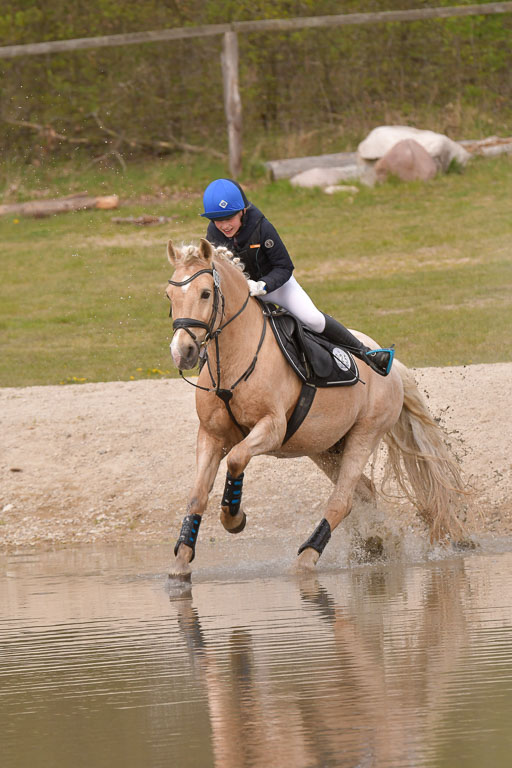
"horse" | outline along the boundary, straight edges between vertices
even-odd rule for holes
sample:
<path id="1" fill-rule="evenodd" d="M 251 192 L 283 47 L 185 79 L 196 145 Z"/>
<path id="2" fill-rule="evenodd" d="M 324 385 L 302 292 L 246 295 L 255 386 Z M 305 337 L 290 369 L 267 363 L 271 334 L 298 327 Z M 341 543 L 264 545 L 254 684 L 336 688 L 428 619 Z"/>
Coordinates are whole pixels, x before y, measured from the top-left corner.
<path id="1" fill-rule="evenodd" d="M 175 247 L 170 239 L 167 245 L 168 259 L 174 271 L 165 294 L 170 299 L 174 333 L 170 347 L 172 358 L 180 373 L 201 366 L 196 386 L 196 407 L 199 423 L 197 438 L 195 479 L 189 494 L 185 518 L 174 551 L 175 558 L 169 573 L 170 579 L 190 580 L 199 526 L 222 459 L 226 457 L 226 482 L 221 504 L 220 521 L 229 533 L 241 533 L 247 520 L 241 502 L 244 472 L 252 457 L 263 454 L 283 458 L 306 456 L 321 468 L 334 485 L 321 522 L 298 551 L 297 571 L 313 571 L 332 533 L 351 511 L 354 495 L 370 484 L 363 470 L 382 439 L 387 446 L 386 476 L 394 476 L 400 489 L 412 501 L 420 517 L 429 526 L 431 542 L 462 536 L 464 530 L 457 514 L 464 485 L 461 474 L 444 441 L 442 431 L 429 412 L 410 371 L 396 357 L 388 376 L 379 375 L 361 362 L 362 380 L 350 387 L 319 388 L 305 420 L 290 438 L 285 440 L 287 424 L 301 394 L 301 381 L 284 357 L 272 332 L 265 333 L 268 322 L 262 303 L 251 297 L 242 264 L 225 248 L 215 248 L 203 238 L 198 245 Z M 354 330 L 355 335 L 371 348 L 379 346 L 369 337 Z"/>

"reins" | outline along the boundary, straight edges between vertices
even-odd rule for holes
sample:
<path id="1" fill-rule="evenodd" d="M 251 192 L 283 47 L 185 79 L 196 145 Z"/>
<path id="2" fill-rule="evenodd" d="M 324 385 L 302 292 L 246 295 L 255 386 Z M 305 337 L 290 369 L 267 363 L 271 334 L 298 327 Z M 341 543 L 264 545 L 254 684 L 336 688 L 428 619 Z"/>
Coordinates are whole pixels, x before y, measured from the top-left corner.
<path id="1" fill-rule="evenodd" d="M 214 295 L 211 314 L 208 323 L 192 318 L 179 318 L 173 321 L 173 331 L 184 329 L 192 338 L 201 353 L 204 349 L 204 356 L 200 364 L 200 370 L 206 362 L 213 387 L 210 388 L 195 384 L 184 376 L 183 371 L 179 369 L 180 376 L 190 385 L 207 392 L 214 392 L 224 403 L 230 417 L 245 438 L 249 431 L 243 428 L 237 421 L 230 407 L 230 401 L 233 396 L 233 391 L 242 381 L 246 381 L 254 370 L 265 337 L 267 320 L 263 312 L 263 326 L 256 352 L 246 371 L 240 376 L 232 386 L 226 389 L 220 387 L 221 373 L 221 367 L 219 343 L 219 335 L 228 325 L 241 315 L 247 306 L 250 296 L 250 292 L 239 310 L 223 324 L 224 313 L 225 315 L 225 300 L 220 287 L 220 276 L 214 266 L 212 269 L 202 269 L 183 281 L 174 281 L 169 278 L 169 284 L 180 287 L 192 282 L 199 275 L 207 273 L 213 275 L 214 289 Z M 215 343 L 216 367 L 216 382 L 212 372 L 208 352 L 208 346 L 212 339 Z M 204 340 L 199 345 L 196 335 L 189 329 L 193 327 L 203 328 L 207 331 Z M 220 323 L 215 331 L 214 328 L 219 310 L 219 303 L 221 307 Z M 172 307 L 169 315 L 172 316 Z"/>

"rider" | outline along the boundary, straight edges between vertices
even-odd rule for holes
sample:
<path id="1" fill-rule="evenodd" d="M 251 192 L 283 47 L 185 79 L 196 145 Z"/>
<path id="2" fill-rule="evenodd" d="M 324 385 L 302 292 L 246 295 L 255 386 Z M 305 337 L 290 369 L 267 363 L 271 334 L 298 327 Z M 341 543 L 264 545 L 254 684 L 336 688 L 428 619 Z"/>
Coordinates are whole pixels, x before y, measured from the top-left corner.
<path id="1" fill-rule="evenodd" d="M 240 259 L 249 277 L 250 295 L 260 297 L 263 301 L 277 304 L 292 313 L 311 329 L 334 343 L 347 348 L 383 377 L 390 372 L 394 354 L 394 349 L 371 349 L 358 340 L 350 331 L 332 317 L 321 312 L 293 276 L 294 265 L 277 231 L 260 210 L 250 203 L 239 183 L 223 178 L 210 182 L 203 195 L 204 212 L 200 215 L 210 220 L 205 238 L 215 246 L 224 246 Z"/>

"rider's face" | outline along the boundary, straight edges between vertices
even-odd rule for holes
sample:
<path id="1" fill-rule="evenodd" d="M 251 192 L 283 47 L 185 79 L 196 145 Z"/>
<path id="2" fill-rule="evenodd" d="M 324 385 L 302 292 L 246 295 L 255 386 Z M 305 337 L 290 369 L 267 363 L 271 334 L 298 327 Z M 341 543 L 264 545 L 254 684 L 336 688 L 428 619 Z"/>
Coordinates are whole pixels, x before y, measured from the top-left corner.
<path id="1" fill-rule="evenodd" d="M 242 221 L 243 211 L 239 211 L 229 218 L 220 220 L 214 220 L 215 225 L 226 237 L 231 238 L 235 236 L 240 229 Z"/>

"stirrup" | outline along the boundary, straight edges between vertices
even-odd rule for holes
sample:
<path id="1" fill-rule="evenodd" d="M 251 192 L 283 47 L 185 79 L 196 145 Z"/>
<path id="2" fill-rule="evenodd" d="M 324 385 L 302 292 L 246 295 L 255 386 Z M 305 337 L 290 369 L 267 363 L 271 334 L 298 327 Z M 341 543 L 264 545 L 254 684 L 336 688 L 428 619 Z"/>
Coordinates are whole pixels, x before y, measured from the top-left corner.
<path id="1" fill-rule="evenodd" d="M 391 369 L 394 357 L 395 351 L 393 347 L 385 348 L 373 350 L 365 351 L 365 360 L 372 369 L 380 375 L 387 376 Z"/>

